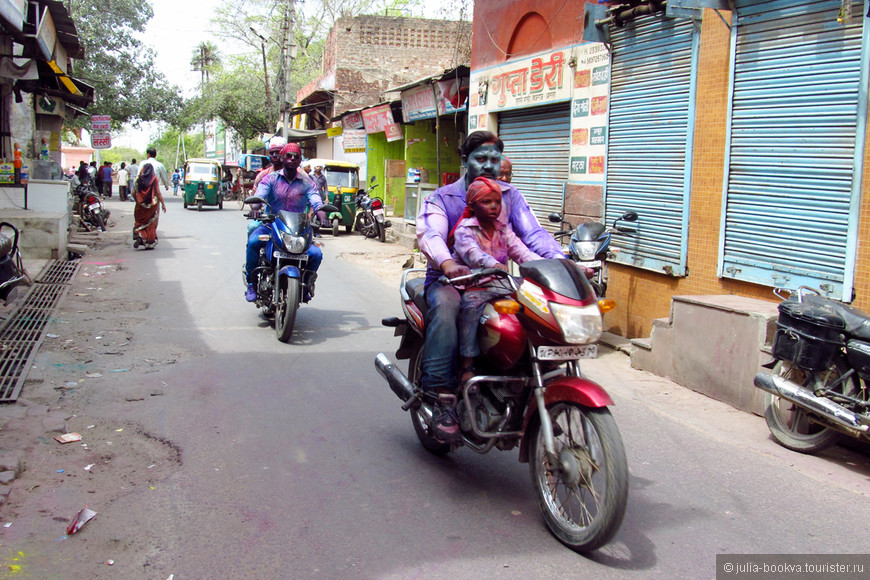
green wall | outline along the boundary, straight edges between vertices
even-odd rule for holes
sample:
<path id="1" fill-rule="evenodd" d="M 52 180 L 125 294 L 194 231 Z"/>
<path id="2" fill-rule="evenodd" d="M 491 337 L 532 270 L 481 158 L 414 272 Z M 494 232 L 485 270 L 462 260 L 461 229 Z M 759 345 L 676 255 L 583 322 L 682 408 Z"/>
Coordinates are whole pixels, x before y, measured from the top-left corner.
<path id="1" fill-rule="evenodd" d="M 385 175 L 385 160 L 390 159 L 404 160 L 405 140 L 387 142 L 384 132 L 367 135 L 367 174 L 369 181 L 373 175 L 378 186 L 374 191 L 374 195 L 383 198 L 386 205 L 394 206 L 394 215 L 402 215 L 404 207 L 404 195 L 385 195 L 386 188 Z"/>

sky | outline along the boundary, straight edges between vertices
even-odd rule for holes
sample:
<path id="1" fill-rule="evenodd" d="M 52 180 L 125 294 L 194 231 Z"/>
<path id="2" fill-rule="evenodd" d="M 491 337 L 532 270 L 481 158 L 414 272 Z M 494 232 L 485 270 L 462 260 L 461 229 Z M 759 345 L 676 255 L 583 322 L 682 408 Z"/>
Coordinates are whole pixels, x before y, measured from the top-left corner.
<path id="1" fill-rule="evenodd" d="M 194 47 L 204 41 L 213 41 L 220 49 L 225 41 L 214 36 L 213 27 L 210 21 L 215 9 L 223 4 L 222 0 L 151 0 L 154 8 L 154 16 L 147 26 L 144 41 L 156 51 L 155 64 L 164 74 L 169 81 L 182 87 L 185 97 L 189 96 L 196 88 L 201 78 L 200 73 L 191 70 L 190 61 Z M 156 128 L 148 124 L 137 130 L 130 130 L 113 138 L 113 145 L 132 147 L 143 151 Z"/>

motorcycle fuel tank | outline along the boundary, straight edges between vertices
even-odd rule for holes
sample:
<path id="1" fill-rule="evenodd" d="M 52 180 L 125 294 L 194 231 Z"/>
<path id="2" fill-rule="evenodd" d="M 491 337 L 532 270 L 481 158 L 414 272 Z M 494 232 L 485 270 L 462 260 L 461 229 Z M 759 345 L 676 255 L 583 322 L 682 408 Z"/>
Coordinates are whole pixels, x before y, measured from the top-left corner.
<path id="1" fill-rule="evenodd" d="M 491 362 L 499 368 L 507 370 L 513 367 L 518 362 L 525 352 L 527 345 L 526 332 L 516 315 L 510 314 L 501 314 L 496 311 L 492 304 L 486 304 L 481 319 L 481 324 L 478 331 L 479 346 L 482 354 Z"/>

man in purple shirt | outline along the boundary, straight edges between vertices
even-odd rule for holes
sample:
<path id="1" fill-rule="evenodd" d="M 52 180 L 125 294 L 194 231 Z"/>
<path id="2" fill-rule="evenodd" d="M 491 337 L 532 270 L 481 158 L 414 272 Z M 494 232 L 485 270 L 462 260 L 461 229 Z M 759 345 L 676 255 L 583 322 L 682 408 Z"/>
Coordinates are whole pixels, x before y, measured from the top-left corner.
<path id="1" fill-rule="evenodd" d="M 447 243 L 448 235 L 461 216 L 466 206 L 466 192 L 468 185 L 480 176 L 498 179 L 500 171 L 503 147 L 502 141 L 491 132 L 478 131 L 470 134 L 461 147 L 462 165 L 467 169 L 464 178 L 436 190 L 424 202 L 417 217 L 416 226 L 419 249 L 428 259 L 426 282 L 426 297 L 428 308 L 426 322 L 426 336 L 421 363 L 422 368 L 421 387 L 437 399 L 431 427 L 435 438 L 448 443 L 458 442 L 460 438 L 458 419 L 455 412 L 458 366 L 458 340 L 457 319 L 460 308 L 460 296 L 455 287 L 437 282 L 441 275 L 453 278 L 470 273 L 469 268 L 454 261 Z M 499 219 L 509 224 L 515 233 L 532 252 L 544 258 L 564 258 L 559 245 L 550 233 L 542 228 L 519 191 L 508 183 L 499 182 L 502 189 L 502 211 Z"/>
<path id="2" fill-rule="evenodd" d="M 270 173 L 260 182 L 255 195 L 266 201 L 265 212 L 276 213 L 282 210 L 299 213 L 307 211 L 309 205 L 313 211 L 317 211 L 323 204 L 313 180 L 306 174 L 298 169 L 302 156 L 299 144 L 289 143 L 281 149 L 282 170 Z M 257 295 L 251 275 L 257 264 L 260 248 L 266 244 L 258 236 L 270 233 L 270 225 L 262 224 L 250 233 L 247 245 L 246 258 L 246 272 L 247 280 L 246 301 L 255 302 Z M 322 250 L 313 244 L 308 249 L 309 294 L 304 298 L 306 302 L 312 297 L 316 272 L 322 260 Z"/>

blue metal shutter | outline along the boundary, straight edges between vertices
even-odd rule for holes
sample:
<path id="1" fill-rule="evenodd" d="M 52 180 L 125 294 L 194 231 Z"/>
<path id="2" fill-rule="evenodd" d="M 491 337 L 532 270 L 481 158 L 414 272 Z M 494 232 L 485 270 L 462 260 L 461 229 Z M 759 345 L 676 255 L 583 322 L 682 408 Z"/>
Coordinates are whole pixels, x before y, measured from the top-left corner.
<path id="1" fill-rule="evenodd" d="M 569 176 L 570 152 L 570 102 L 558 105 L 530 108 L 500 114 L 498 132 L 505 145 L 504 154 L 513 162 L 513 174 L 512 185 L 516 186 L 526 199 L 541 225 L 552 231 L 559 228 L 546 219 L 550 213 L 563 211 L 564 197 L 564 186 Z"/>
<path id="2" fill-rule="evenodd" d="M 864 136 L 862 116 L 866 119 L 867 50 L 862 41 L 863 2 L 853 3 L 853 18 L 845 27 L 836 22 L 841 0 L 787 1 L 738 0 L 732 35 L 733 75 L 729 110 L 730 130 L 728 138 L 720 248 L 719 275 L 777 287 L 794 288 L 807 284 L 846 300 L 851 300 L 860 192 L 862 145 L 856 146 L 856 135 Z"/>
<path id="3" fill-rule="evenodd" d="M 612 45 L 609 130 L 605 194 L 605 220 L 610 224 L 627 210 L 636 210 L 639 215 L 637 235 L 632 236 L 614 236 L 612 246 L 617 252 L 615 261 L 676 276 L 686 276 L 688 213 L 691 185 L 691 147 L 693 135 L 698 36 L 693 20 L 646 16 L 626 24 L 624 28 L 611 28 Z"/>

